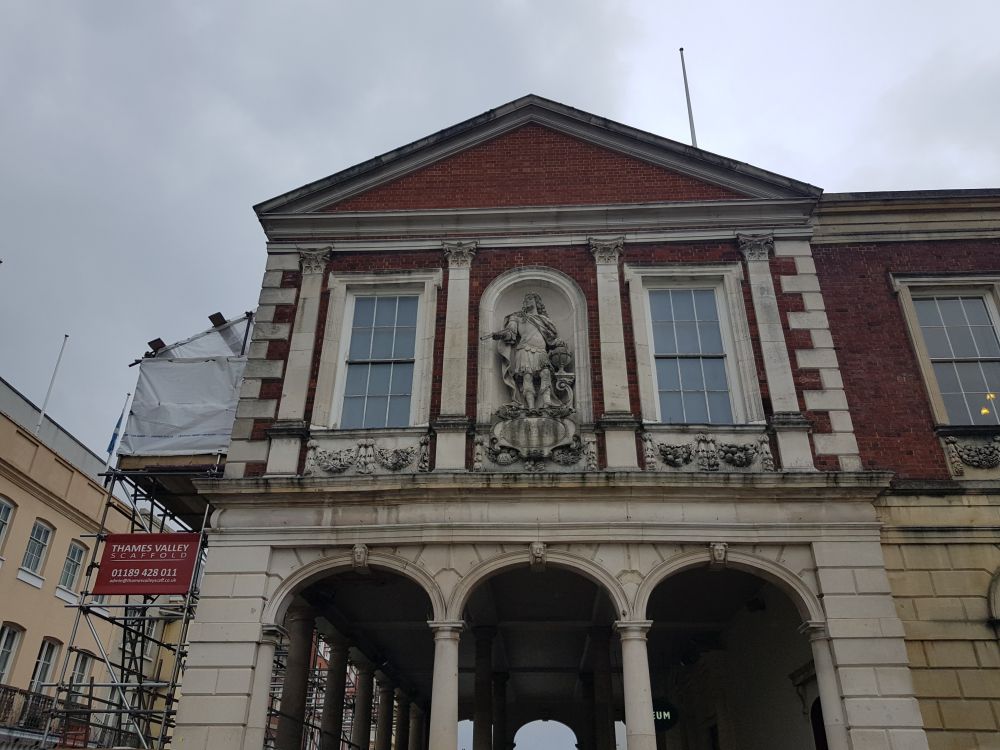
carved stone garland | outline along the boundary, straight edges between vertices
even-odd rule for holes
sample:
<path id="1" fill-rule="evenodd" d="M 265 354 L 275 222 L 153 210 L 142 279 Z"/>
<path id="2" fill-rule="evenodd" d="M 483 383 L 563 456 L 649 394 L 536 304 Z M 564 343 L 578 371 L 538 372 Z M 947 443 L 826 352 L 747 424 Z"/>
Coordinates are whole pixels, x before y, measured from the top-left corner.
<path id="1" fill-rule="evenodd" d="M 699 470 L 711 472 L 718 471 L 723 464 L 736 468 L 749 468 L 755 461 L 759 461 L 760 469 L 769 472 L 774 471 L 775 467 L 768 437 L 762 436 L 752 443 L 720 443 L 712 436 L 705 434 L 698 434 L 693 443 L 671 444 L 656 442 L 651 434 L 647 432 L 642 434 L 642 438 L 646 470 L 658 470 L 660 462 L 670 468 L 679 469 L 694 462 Z"/>
<path id="2" fill-rule="evenodd" d="M 1000 464 L 1000 435 L 995 435 L 991 442 L 983 444 L 979 443 L 961 442 L 955 437 L 949 437 L 945 438 L 949 460 L 954 474 L 958 476 L 964 475 L 964 466 L 983 470 L 997 468 Z"/>
<path id="3" fill-rule="evenodd" d="M 373 440 L 361 440 L 354 446 L 329 451 L 320 449 L 317 441 L 308 441 L 307 446 L 309 450 L 305 470 L 305 475 L 313 475 L 318 470 L 336 474 L 343 473 L 354 466 L 359 474 L 374 474 L 379 467 L 391 472 L 398 472 L 410 466 L 417 457 L 417 470 L 421 472 L 429 471 L 429 438 L 423 435 L 419 445 L 401 448 L 385 448 L 380 446 Z"/>

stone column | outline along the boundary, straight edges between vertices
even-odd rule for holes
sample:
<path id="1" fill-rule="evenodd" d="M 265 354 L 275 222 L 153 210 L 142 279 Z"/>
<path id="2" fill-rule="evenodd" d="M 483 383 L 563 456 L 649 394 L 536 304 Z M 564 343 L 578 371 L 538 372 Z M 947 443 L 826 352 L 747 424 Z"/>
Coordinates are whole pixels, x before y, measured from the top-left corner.
<path id="1" fill-rule="evenodd" d="M 266 471 L 268 475 L 297 474 L 301 443 L 306 432 L 305 408 L 317 328 L 319 305 L 330 247 L 300 251 L 301 281 L 295 318 L 289 342 L 289 351 L 280 400 L 277 411 L 277 421 L 270 432 Z M 273 291 L 277 294 L 292 291 L 280 288 Z"/>
<path id="2" fill-rule="evenodd" d="M 435 470 L 465 470 L 466 440 L 469 423 L 466 411 L 467 377 L 469 337 L 469 297 L 471 264 L 477 248 L 477 242 L 444 242 L 443 248 L 448 264 L 448 286 L 445 324 L 440 416 L 435 423 L 436 443 Z"/>
<path id="3" fill-rule="evenodd" d="M 507 750 L 505 743 L 507 731 L 507 686 L 509 674 L 505 672 L 498 672 L 493 675 L 493 750 Z"/>
<path id="4" fill-rule="evenodd" d="M 397 690 L 397 705 L 396 738 L 394 746 L 394 750 L 408 750 L 410 733 L 411 711 L 411 704 L 410 697 L 401 690 Z"/>
<path id="5" fill-rule="evenodd" d="M 596 712 L 595 705 L 595 682 L 593 673 L 585 673 L 580 675 L 584 720 L 581 725 L 581 735 L 579 739 L 579 750 L 595 750 L 594 729 L 594 723 L 593 718 Z"/>
<path id="6" fill-rule="evenodd" d="M 424 727 L 424 711 L 415 703 L 411 703 L 410 709 L 409 726 L 409 738 L 406 750 L 422 750 L 424 743 L 425 728 Z M 456 697 L 456 738 L 452 747 L 457 747 L 457 694 Z"/>
<path id="7" fill-rule="evenodd" d="M 849 750 L 850 745 L 836 672 L 830 649 L 829 635 L 823 623 L 810 621 L 803 624 L 800 630 L 808 634 L 812 648 L 814 664 L 827 741 L 830 750 Z"/>
<path id="8" fill-rule="evenodd" d="M 739 235 L 737 237 L 740 249 L 746 259 L 747 273 L 751 291 L 773 414 L 772 425 L 775 431 L 782 470 L 794 471 L 815 471 L 808 432 L 809 424 L 800 410 L 770 266 L 770 256 L 774 249 L 774 240 L 772 235 Z"/>
<path id="9" fill-rule="evenodd" d="M 473 750 L 492 750 L 492 709 L 493 705 L 492 686 L 492 651 L 495 629 L 480 627 L 474 630 L 475 642 L 474 724 L 473 733 Z"/>
<path id="10" fill-rule="evenodd" d="M 610 632 L 605 628 L 593 628 L 590 635 L 594 657 L 593 694 L 594 709 L 593 714 L 593 725 L 594 747 L 598 750 L 615 750 L 613 723 L 611 716 L 612 708 L 612 694 L 610 666 Z"/>
<path id="11" fill-rule="evenodd" d="M 459 641 L 464 625 L 464 621 L 433 621 L 429 623 L 433 631 L 435 642 L 434 662 L 430 722 L 429 745 L 435 750 L 457 750 L 458 698 L 458 671 Z M 411 731 L 411 745 L 414 737 L 422 737 L 423 732 L 416 734 Z"/>
<path id="12" fill-rule="evenodd" d="M 285 628 L 288 633 L 289 645 L 280 706 L 281 713 L 276 736 L 276 749 L 281 750 L 297 750 L 301 748 L 308 688 L 308 682 L 313 650 L 313 636 L 315 625 L 315 614 L 309 607 L 301 605 L 291 607 L 285 617 Z"/>
<path id="13" fill-rule="evenodd" d="M 345 640 L 327 637 L 330 652 L 321 726 L 320 750 L 341 750 L 348 646 Z"/>
<path id="14" fill-rule="evenodd" d="M 646 635 L 652 623 L 651 621 L 618 621 L 615 625 L 621 640 L 627 750 L 656 750 L 656 741 L 654 725 L 650 678 L 646 642 Z"/>
<path id="15" fill-rule="evenodd" d="M 601 359 L 601 377 L 603 392 L 603 413 L 599 421 L 605 436 L 607 467 L 611 469 L 634 470 L 638 469 L 638 455 L 636 447 L 636 430 L 638 423 L 632 414 L 628 388 L 628 372 L 624 341 L 624 333 L 618 261 L 623 249 L 624 237 L 611 240 L 590 239 L 590 248 L 596 262 L 598 316 Z"/>
<path id="16" fill-rule="evenodd" d="M 351 742 L 358 747 L 366 750 L 370 747 L 373 689 L 374 666 L 362 655 L 355 662 L 358 672 L 355 693 L 355 705 L 351 736 Z"/>
<path id="17" fill-rule="evenodd" d="M 377 680 L 378 705 L 376 723 L 375 750 L 391 750 L 395 690 L 387 676 L 379 673 Z"/>

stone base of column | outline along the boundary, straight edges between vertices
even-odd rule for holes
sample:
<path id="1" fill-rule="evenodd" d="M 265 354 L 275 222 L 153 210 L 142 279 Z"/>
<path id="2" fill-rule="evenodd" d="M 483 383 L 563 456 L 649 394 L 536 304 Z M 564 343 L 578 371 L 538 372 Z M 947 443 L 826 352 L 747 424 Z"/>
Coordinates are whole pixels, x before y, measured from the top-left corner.
<path id="1" fill-rule="evenodd" d="M 466 471 L 466 456 L 467 438 L 470 425 L 469 419 L 465 417 L 442 417 L 433 425 L 436 436 L 435 471 Z"/>
<path id="2" fill-rule="evenodd" d="M 636 442 L 636 436 L 639 423 L 631 414 L 617 414 L 607 413 L 598 421 L 597 426 L 603 433 L 605 437 L 605 449 L 607 469 L 614 471 L 639 471 L 638 454 Z"/>
<path id="3" fill-rule="evenodd" d="M 778 446 L 778 455 L 782 471 L 816 471 L 809 437 L 811 425 L 803 414 L 796 412 L 777 412 L 772 417 L 770 422 L 775 434 Z"/>
<path id="4" fill-rule="evenodd" d="M 267 458 L 266 475 L 271 476 L 288 476 L 297 474 L 301 446 L 308 437 L 308 427 L 304 422 L 298 421 L 277 423 L 268 430 L 269 445 Z"/>

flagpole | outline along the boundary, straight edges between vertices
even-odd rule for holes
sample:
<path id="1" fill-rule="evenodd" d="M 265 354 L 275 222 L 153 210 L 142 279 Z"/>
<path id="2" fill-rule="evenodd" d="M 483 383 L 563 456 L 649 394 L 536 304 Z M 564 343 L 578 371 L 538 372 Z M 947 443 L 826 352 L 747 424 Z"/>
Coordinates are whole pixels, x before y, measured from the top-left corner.
<path id="1" fill-rule="evenodd" d="M 121 431 L 131 395 L 130 391 L 126 395 L 122 410 L 116 425 L 110 442 L 108 448 L 108 454 L 105 469 L 106 474 L 110 468 L 116 447 L 120 440 Z"/>
<path id="2" fill-rule="evenodd" d="M 47 407 L 53 388 L 69 335 L 64 333 L 64 338 L 50 381 L 41 410 L 35 430 L 35 435 L 39 434 L 46 412 Z"/>
<path id="3" fill-rule="evenodd" d="M 697 142 L 690 94 L 684 56 L 684 47 L 679 49 L 682 66 L 682 70 L 686 99 L 689 122 L 692 146 L 697 148 Z"/>

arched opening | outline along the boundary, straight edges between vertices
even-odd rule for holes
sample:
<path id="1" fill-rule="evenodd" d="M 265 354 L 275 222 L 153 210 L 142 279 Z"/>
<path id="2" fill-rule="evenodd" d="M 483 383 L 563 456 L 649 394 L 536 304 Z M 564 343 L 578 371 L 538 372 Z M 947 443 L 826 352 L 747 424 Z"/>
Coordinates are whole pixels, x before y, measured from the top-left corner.
<path id="1" fill-rule="evenodd" d="M 420 584 L 400 574 L 372 564 L 311 578 L 301 585 L 283 614 L 283 633 L 276 650 L 266 747 L 288 750 L 323 748 L 388 747 L 407 747 L 409 734 L 419 734 L 421 749 L 427 726 L 425 718 L 430 704 L 434 654 L 433 635 L 427 624 L 434 616 L 432 601 Z"/>
<path id="2" fill-rule="evenodd" d="M 517 750 L 576 750 L 578 743 L 575 733 L 566 725 L 555 721 L 536 720 L 521 727 L 514 736 L 514 744 Z"/>
<path id="3" fill-rule="evenodd" d="M 774 584 L 742 570 L 712 568 L 706 565 L 679 572 L 660 582 L 650 595 L 646 615 L 653 623 L 647 639 L 658 746 L 659 750 L 822 750 L 814 742 L 811 700 L 818 695 L 809 639 L 798 631 L 803 618 L 790 598 Z"/>
<path id="4" fill-rule="evenodd" d="M 530 725 L 522 745 L 522 732 L 517 733 L 517 748 L 614 748 L 614 722 L 623 716 L 620 648 L 612 629 L 617 610 L 606 590 L 583 574 L 548 564 L 544 569 L 524 567 L 507 568 L 477 583 L 465 602 L 463 618 L 471 627 L 459 646 L 459 718 L 473 721 L 473 734 L 489 732 L 495 748 L 512 746 L 517 728 Z M 565 732 L 566 742 L 556 736 L 548 745 L 541 739 L 559 731 Z"/>

